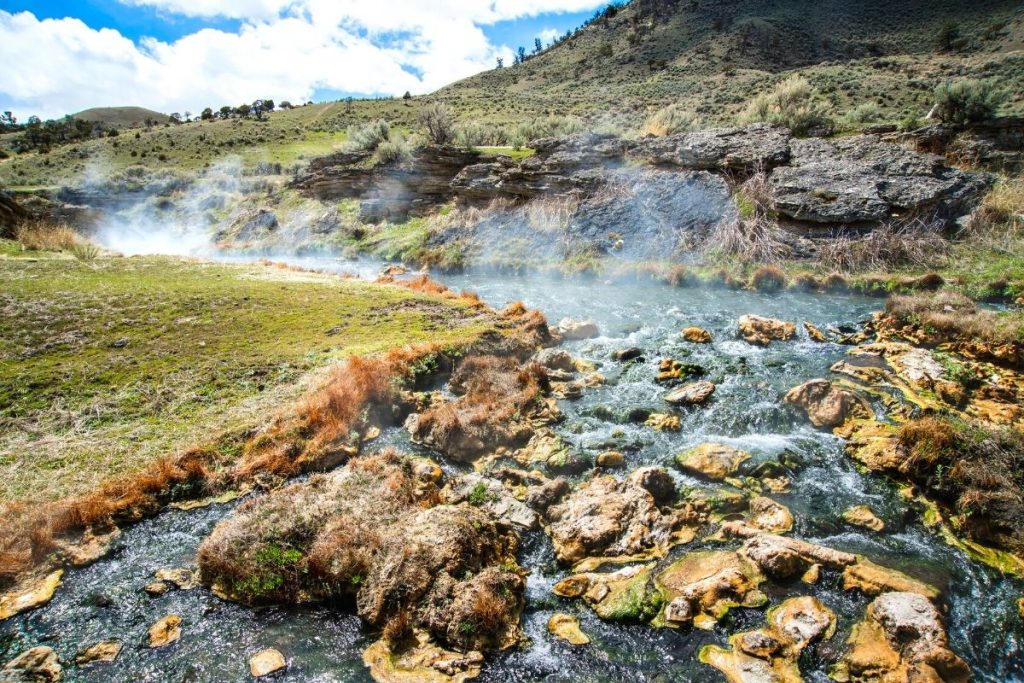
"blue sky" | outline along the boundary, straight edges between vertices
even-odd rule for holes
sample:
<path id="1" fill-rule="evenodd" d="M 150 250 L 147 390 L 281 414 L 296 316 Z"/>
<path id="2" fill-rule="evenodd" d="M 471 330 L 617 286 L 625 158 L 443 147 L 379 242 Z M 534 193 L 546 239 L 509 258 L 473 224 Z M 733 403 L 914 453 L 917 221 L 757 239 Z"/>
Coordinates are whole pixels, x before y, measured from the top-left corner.
<path id="1" fill-rule="evenodd" d="M 417 0 L 31 0 L 0 0 L 0 63 L 18 63 L 0 81 L 0 110 L 13 110 L 21 119 L 33 114 L 52 117 L 94 106 L 139 105 L 163 111 L 193 111 L 265 97 L 296 102 L 354 96 L 399 95 L 407 90 L 419 95 L 492 66 L 500 55 L 508 64 L 517 45 L 532 49 L 535 37 L 561 34 L 588 19 L 607 0 L 443 0 L 427 3 Z"/>

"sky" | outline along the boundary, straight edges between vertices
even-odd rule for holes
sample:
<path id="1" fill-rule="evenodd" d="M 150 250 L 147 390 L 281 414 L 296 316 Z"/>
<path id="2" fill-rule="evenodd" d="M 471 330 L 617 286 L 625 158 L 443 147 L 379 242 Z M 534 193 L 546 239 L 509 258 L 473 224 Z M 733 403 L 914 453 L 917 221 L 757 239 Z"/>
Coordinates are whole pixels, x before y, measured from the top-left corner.
<path id="1" fill-rule="evenodd" d="M 581 24 L 609 0 L 0 0 L 0 111 L 11 110 L 21 121 L 32 115 L 50 119 L 97 106 L 141 106 L 164 112 L 193 112 L 265 98 L 296 103 L 356 97 L 429 93 L 451 82 L 493 67 L 500 56 L 510 65 L 516 46 L 532 47 L 537 36 L 546 42 Z"/>

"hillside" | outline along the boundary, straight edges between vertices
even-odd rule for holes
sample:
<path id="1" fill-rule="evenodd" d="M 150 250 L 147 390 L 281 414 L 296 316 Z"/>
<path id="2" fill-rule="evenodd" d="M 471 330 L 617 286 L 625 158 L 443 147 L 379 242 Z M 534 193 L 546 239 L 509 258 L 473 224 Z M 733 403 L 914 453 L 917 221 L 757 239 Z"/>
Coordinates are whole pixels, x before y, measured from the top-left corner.
<path id="1" fill-rule="evenodd" d="M 130 106 L 123 107 L 104 107 L 87 109 L 72 116 L 77 119 L 103 124 L 109 127 L 120 129 L 145 126 L 147 122 L 154 122 L 160 124 L 170 122 L 170 117 L 166 114 L 140 107 Z"/>
<path id="2" fill-rule="evenodd" d="M 944 79 L 969 77 L 996 78 L 1012 93 L 1008 111 L 1024 110 L 1024 11 L 1018 1 L 993 0 L 965 3 L 954 0 L 891 2 L 872 0 L 806 2 L 802 0 L 751 0 L 672 2 L 665 0 L 636 0 L 608 18 L 598 20 L 565 41 L 514 67 L 492 70 L 448 86 L 435 95 L 465 114 L 506 124 L 531 116 L 570 113 L 598 119 L 607 112 L 619 125 L 634 125 L 637 118 L 666 104 L 680 102 L 708 123 L 719 123 L 735 115 L 752 95 L 767 89 L 788 71 L 801 70 L 833 103 L 838 113 L 871 101 L 894 120 L 911 111 L 923 114 L 930 108 L 932 88 Z M 948 51 L 938 49 L 940 30 L 953 26 Z"/>

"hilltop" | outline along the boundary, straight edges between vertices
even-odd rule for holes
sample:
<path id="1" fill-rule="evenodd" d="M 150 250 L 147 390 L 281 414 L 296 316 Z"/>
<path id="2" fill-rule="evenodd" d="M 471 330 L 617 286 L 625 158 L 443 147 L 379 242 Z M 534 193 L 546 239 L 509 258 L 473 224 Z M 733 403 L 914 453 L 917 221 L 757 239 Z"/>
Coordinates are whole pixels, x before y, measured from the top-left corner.
<path id="1" fill-rule="evenodd" d="M 121 107 L 104 107 L 88 109 L 72 115 L 73 118 L 85 121 L 104 124 L 106 127 L 119 129 L 140 127 L 150 124 L 162 124 L 170 121 L 170 116 L 165 114 L 141 107 L 129 106 Z"/>

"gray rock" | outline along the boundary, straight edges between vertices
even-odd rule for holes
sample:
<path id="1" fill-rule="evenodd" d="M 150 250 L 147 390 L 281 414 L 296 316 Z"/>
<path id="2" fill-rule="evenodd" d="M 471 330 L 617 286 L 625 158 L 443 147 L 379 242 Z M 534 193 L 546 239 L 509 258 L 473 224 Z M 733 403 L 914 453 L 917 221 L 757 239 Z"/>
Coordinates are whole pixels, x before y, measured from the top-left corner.
<path id="1" fill-rule="evenodd" d="M 656 165 L 665 165 L 694 170 L 738 170 L 749 171 L 759 168 L 770 169 L 787 163 L 790 158 L 790 134 L 787 129 L 767 124 L 756 124 L 742 128 L 721 128 L 645 140 L 629 152 L 629 157 Z"/>

